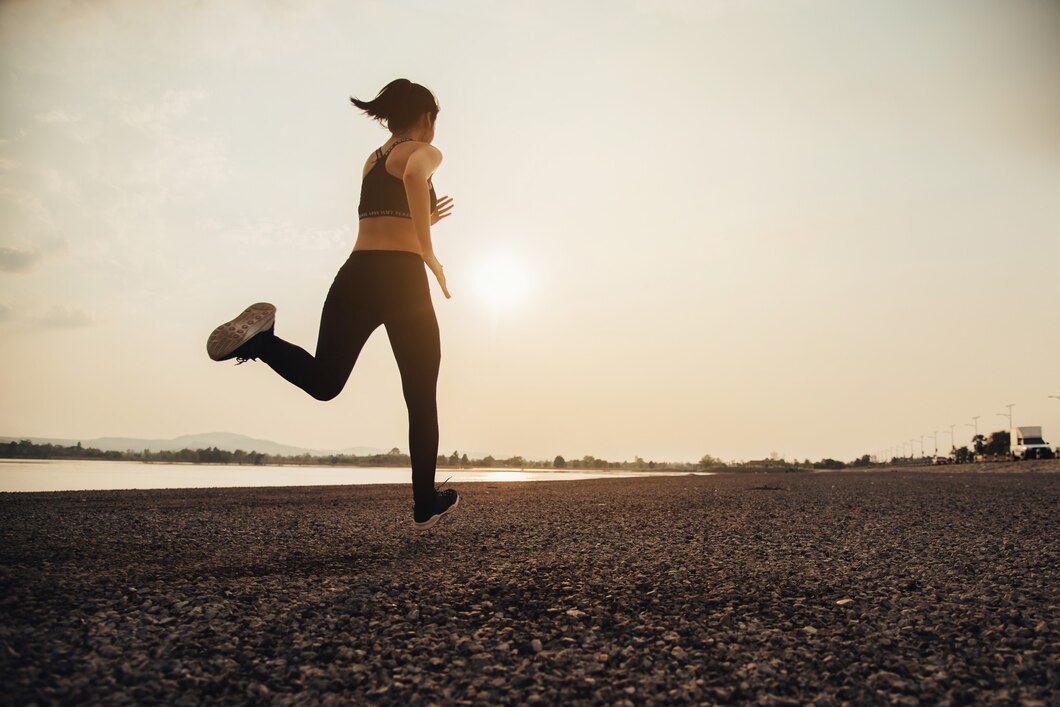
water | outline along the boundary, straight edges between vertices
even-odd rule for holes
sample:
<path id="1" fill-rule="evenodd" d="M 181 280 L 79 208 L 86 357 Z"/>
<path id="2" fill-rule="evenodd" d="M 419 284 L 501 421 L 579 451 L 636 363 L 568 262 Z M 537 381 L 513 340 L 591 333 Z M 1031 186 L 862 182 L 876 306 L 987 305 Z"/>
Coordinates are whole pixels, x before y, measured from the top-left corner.
<path id="1" fill-rule="evenodd" d="M 411 484 L 411 474 L 408 468 L 376 467 L 291 466 L 256 466 L 150 463 L 97 460 L 0 460 L 0 492 L 193 488 L 391 484 Z M 439 482 L 451 476 L 453 482 L 495 482 L 592 479 L 597 478 L 624 478 L 652 475 L 680 475 L 688 472 L 586 471 L 486 469 L 439 470 L 436 477 Z"/>

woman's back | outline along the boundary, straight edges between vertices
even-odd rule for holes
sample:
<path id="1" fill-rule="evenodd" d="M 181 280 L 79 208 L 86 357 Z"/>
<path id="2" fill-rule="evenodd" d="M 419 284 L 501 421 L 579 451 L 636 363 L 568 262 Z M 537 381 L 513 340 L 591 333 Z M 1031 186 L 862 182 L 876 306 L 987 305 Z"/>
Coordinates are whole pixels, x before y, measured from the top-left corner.
<path id="1" fill-rule="evenodd" d="M 412 156 L 422 150 L 438 151 L 429 144 L 405 138 L 391 140 L 368 157 L 362 170 L 362 181 L 359 208 L 359 225 L 358 238 L 354 250 L 398 250 L 421 253 L 421 246 L 413 222 L 406 192 L 404 178 Z M 437 197 L 429 176 L 427 180 L 430 199 L 430 212 L 434 211 L 437 205 Z"/>

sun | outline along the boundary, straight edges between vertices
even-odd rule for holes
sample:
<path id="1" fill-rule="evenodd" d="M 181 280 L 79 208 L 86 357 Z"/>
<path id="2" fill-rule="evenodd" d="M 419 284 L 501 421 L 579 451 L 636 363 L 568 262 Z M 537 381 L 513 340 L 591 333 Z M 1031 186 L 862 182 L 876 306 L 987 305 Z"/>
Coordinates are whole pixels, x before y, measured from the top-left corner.
<path id="1" fill-rule="evenodd" d="M 516 310 L 526 302 L 529 292 L 529 271 L 525 264 L 511 253 L 494 253 L 483 256 L 472 268 L 471 279 L 474 294 L 478 302 L 495 315 Z"/>

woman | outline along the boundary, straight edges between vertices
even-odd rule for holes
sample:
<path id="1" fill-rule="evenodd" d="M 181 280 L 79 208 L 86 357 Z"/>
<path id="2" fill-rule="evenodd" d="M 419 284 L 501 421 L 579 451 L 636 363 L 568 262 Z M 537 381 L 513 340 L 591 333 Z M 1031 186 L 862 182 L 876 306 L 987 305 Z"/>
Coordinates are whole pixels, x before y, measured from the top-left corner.
<path id="1" fill-rule="evenodd" d="M 315 356 L 273 334 L 275 307 L 267 303 L 253 304 L 236 318 L 216 328 L 206 342 L 209 356 L 216 361 L 260 359 L 287 380 L 319 400 L 331 400 L 342 390 L 367 338 L 381 324 L 385 326 L 398 365 L 408 412 L 414 503 L 414 526 L 425 530 L 458 507 L 459 495 L 452 489 L 440 492 L 433 487 L 438 445 L 436 387 L 440 357 L 439 332 L 423 264 L 434 274 L 446 298 L 450 298 L 443 269 L 433 250 L 430 227 L 449 215 L 453 202 L 448 196 L 437 200 L 431 178 L 443 159 L 439 150 L 432 146 L 439 107 L 433 94 L 423 86 L 400 78 L 386 85 L 373 101 L 351 100 L 353 104 L 388 128 L 392 137 L 369 157 L 363 168 L 357 240 L 352 252 L 334 280 L 323 307 Z"/>

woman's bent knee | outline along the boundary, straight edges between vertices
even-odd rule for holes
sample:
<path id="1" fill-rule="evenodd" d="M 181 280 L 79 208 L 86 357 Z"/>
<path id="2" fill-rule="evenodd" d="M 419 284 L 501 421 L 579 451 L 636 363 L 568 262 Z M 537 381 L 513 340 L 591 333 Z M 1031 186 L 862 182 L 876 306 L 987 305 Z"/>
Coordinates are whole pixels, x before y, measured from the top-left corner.
<path id="1" fill-rule="evenodd" d="M 337 386 L 333 385 L 319 385 L 307 390 L 307 391 L 313 398 L 319 401 L 328 401 L 332 400 L 339 395 L 343 387 L 342 385 Z"/>

